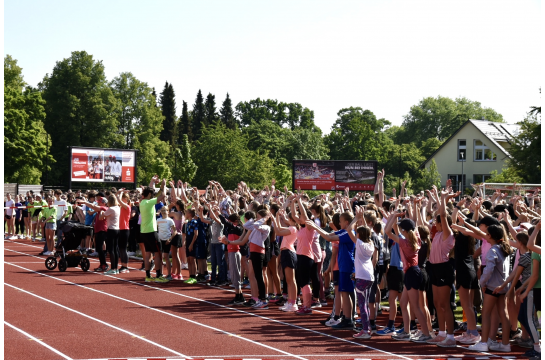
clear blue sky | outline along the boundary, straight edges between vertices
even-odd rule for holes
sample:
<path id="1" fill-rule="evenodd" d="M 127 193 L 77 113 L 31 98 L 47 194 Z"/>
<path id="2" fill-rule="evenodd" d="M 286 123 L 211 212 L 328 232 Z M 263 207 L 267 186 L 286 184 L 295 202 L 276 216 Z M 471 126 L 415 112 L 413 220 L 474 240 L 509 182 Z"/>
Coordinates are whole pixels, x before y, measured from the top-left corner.
<path id="1" fill-rule="evenodd" d="M 130 72 L 160 92 L 166 81 L 172 83 L 176 93 L 178 113 L 183 99 L 192 106 L 198 89 L 215 94 L 218 108 L 229 91 L 234 103 L 259 97 L 299 103 L 315 111 L 315 122 L 327 133 L 335 120 L 337 111 L 343 107 L 360 106 L 399 125 L 411 107 L 424 97 L 441 95 L 451 97 L 465 96 L 501 113 L 509 123 L 523 119 L 530 106 L 540 104 L 542 30 L 539 1 L 328 1 L 102 1 L 49 1 L 7 0 L 4 5 L 4 54 L 10 54 L 20 62 L 26 82 L 34 86 L 53 69 L 55 62 L 70 56 L 71 51 L 84 50 L 103 61 L 109 81 L 122 72 Z"/>

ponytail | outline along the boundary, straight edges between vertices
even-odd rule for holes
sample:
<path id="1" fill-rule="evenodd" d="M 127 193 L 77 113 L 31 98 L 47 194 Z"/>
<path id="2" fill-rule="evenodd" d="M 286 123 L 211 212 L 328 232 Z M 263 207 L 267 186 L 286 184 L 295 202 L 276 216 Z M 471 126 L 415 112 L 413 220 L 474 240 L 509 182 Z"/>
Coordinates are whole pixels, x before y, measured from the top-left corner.
<path id="1" fill-rule="evenodd" d="M 414 231 L 412 230 L 408 230 L 410 231 L 406 231 L 408 235 L 408 243 L 410 247 L 411 247 L 413 251 L 417 251 L 418 249 L 418 239 Z"/>

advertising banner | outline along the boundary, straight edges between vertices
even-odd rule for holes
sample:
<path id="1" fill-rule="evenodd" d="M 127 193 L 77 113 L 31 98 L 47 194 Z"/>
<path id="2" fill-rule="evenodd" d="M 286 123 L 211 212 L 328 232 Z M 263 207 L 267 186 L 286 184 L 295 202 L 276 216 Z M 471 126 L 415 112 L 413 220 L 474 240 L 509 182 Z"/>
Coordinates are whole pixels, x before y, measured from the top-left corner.
<path id="1" fill-rule="evenodd" d="M 313 160 L 293 160 L 293 181 L 294 189 L 311 190 L 322 190 L 331 191 L 344 190 L 347 186 L 351 190 L 355 190 L 359 191 L 364 190 L 373 191 L 375 186 L 377 171 L 377 161 L 349 161 L 339 160 L 335 161 Z"/>
<path id="2" fill-rule="evenodd" d="M 132 150 L 108 149 L 86 148 L 71 148 L 71 181 L 90 182 L 120 182 L 135 183 L 135 159 L 136 153 Z"/>

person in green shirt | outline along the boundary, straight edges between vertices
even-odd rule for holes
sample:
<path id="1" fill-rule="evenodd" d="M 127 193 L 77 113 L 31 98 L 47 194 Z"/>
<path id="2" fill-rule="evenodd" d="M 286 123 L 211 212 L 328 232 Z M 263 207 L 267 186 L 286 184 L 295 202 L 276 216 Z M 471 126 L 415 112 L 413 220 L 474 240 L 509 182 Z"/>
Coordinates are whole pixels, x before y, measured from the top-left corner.
<path id="1" fill-rule="evenodd" d="M 45 231 L 47 251 L 44 252 L 43 255 L 49 256 L 54 254 L 54 239 L 55 233 L 57 226 L 56 222 L 57 212 L 57 207 L 53 205 L 53 198 L 49 196 L 47 200 L 48 207 L 44 207 L 41 213 L 42 219 L 45 223 Z"/>
<path id="2" fill-rule="evenodd" d="M 32 236 L 32 241 L 37 241 L 37 230 L 42 228 L 43 223 L 41 220 L 41 213 L 43 209 L 43 206 L 47 206 L 47 202 L 42 199 L 40 194 L 36 194 L 35 199 L 31 204 L 32 208 L 29 208 L 29 212 L 31 217 L 31 223 L 33 238 Z M 41 236 L 45 238 L 45 234 L 43 231 Z"/>
<path id="3" fill-rule="evenodd" d="M 142 196 L 139 207 L 141 216 L 141 231 L 140 236 L 145 248 L 144 260 L 146 273 L 145 282 L 151 282 L 165 283 L 169 281 L 162 275 L 162 247 L 158 237 L 155 205 L 164 199 L 165 193 L 166 179 L 160 180 L 156 174 L 151 180 L 150 186 L 143 189 Z M 150 259 L 152 253 L 154 255 L 156 274 L 155 278 L 151 278 L 151 268 Z M 155 192 L 154 185 L 160 183 L 160 188 L 157 197 L 153 198 Z"/>

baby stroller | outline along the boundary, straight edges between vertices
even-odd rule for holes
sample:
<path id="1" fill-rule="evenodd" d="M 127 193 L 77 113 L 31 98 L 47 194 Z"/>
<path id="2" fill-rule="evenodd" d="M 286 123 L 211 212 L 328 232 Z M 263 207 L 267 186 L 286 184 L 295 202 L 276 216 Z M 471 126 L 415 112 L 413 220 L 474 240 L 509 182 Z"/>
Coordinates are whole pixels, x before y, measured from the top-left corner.
<path id="1" fill-rule="evenodd" d="M 49 270 L 54 270 L 57 266 L 57 258 L 61 258 L 58 261 L 58 267 L 59 271 L 64 272 L 69 267 L 74 267 L 81 266 L 82 271 L 88 271 L 90 267 L 90 262 L 87 258 L 87 254 L 81 252 L 78 248 L 82 240 L 89 234 L 91 227 L 75 222 L 68 221 L 66 222 L 61 222 L 59 225 L 63 233 L 63 240 L 57 244 L 55 255 L 47 258 L 45 262 L 46 268 Z"/>

